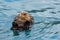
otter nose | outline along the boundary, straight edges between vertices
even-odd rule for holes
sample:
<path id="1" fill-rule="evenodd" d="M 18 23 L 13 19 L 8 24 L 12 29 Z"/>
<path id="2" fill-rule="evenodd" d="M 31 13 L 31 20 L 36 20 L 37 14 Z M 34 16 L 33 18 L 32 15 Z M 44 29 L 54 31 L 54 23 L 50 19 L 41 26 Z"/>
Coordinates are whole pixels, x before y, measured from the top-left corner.
<path id="1" fill-rule="evenodd" d="M 27 15 L 25 14 L 27 13 L 23 14 L 23 15 Z"/>

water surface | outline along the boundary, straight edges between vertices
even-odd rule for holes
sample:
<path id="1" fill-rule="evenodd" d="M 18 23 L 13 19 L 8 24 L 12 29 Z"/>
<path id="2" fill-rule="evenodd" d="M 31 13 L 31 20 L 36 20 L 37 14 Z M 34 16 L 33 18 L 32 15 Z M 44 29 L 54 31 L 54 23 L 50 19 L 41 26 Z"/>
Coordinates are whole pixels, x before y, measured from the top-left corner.
<path id="1" fill-rule="evenodd" d="M 60 0 L 0 0 L 0 40 L 60 40 Z M 30 30 L 29 32 L 29 30 L 20 32 L 18 36 L 13 36 L 13 33 L 10 29 L 12 25 L 12 22 L 14 19 L 19 13 L 19 12 L 24 11 L 24 10 L 28 12 L 30 13 L 28 14 L 30 14 L 34 17 L 34 21 L 37 22 L 39 22 L 39 24 L 34 24 Z"/>

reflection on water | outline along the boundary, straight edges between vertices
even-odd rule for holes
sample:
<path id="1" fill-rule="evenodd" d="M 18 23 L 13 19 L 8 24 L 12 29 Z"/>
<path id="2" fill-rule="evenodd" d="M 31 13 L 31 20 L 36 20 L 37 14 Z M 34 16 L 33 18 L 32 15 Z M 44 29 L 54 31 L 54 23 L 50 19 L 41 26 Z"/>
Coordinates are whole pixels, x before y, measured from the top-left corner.
<path id="1" fill-rule="evenodd" d="M 13 35 L 16 36 L 21 35 L 19 33 L 24 31 L 15 30 L 11 30 L 13 31 Z M 26 36 L 28 36 L 29 35 L 31 30 L 27 29 L 29 30 L 24 30 Z"/>
<path id="2" fill-rule="evenodd" d="M 25 30 L 25 34 L 26 36 L 30 35 L 31 30 Z"/>
<path id="3" fill-rule="evenodd" d="M 17 30 L 13 30 L 13 34 L 14 36 L 18 36 L 19 35 L 19 31 Z"/>

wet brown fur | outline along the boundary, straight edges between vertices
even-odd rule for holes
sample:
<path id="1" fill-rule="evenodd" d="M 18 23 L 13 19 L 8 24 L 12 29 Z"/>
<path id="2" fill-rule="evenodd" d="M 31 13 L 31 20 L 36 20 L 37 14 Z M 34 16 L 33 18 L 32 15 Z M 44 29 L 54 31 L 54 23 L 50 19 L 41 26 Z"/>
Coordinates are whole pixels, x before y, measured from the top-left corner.
<path id="1" fill-rule="evenodd" d="M 22 30 L 29 29 L 29 26 L 33 24 L 34 21 L 33 18 L 28 12 L 24 11 L 22 12 L 17 15 L 12 23 L 12 26 L 11 30 Z M 18 26 L 21 24 L 23 24 L 23 26 Z"/>

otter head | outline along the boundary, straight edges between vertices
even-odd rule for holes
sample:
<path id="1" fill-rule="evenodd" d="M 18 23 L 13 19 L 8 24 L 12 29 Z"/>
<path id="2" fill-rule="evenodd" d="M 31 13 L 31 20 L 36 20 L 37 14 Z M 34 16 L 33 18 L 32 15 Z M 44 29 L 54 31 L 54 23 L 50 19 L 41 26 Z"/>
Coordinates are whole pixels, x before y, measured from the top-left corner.
<path id="1" fill-rule="evenodd" d="M 28 12 L 24 11 L 23 11 L 19 14 L 18 15 L 21 19 L 22 20 L 30 21 L 31 17 L 30 19 L 30 14 Z"/>

